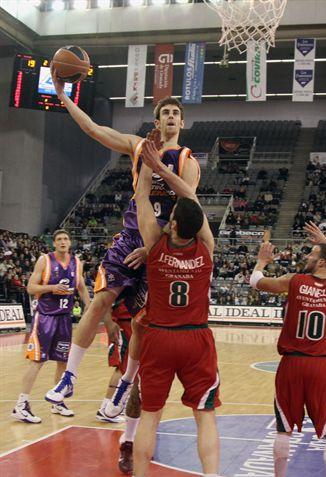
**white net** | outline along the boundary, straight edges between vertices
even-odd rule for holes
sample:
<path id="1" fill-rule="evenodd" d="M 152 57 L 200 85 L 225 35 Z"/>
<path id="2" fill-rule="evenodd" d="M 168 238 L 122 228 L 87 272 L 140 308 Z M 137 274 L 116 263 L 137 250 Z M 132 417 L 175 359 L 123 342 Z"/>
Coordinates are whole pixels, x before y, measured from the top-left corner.
<path id="1" fill-rule="evenodd" d="M 222 34 L 218 44 L 226 46 L 228 50 L 235 48 L 241 53 L 246 52 L 248 40 L 253 40 L 257 42 L 265 42 L 267 51 L 269 50 L 270 46 L 275 46 L 275 35 L 286 6 L 288 0 L 204 0 L 204 2 L 220 16 L 222 23 Z"/>

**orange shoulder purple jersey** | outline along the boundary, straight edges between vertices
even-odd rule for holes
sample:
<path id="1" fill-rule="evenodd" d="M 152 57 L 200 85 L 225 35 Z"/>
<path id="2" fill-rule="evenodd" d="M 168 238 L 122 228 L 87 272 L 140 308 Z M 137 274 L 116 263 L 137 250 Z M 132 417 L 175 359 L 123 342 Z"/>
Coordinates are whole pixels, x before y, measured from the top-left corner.
<path id="1" fill-rule="evenodd" d="M 166 182 L 157 174 L 153 172 L 152 183 L 152 187 L 150 195 L 150 199 L 158 222 L 160 226 L 164 226 L 169 220 L 170 215 L 177 198 L 175 192 L 171 190 Z M 185 161 L 192 157 L 191 150 L 185 147 L 179 147 L 164 151 L 162 158 L 162 162 L 176 174 L 181 177 Z M 124 215 L 124 226 L 129 229 L 138 230 L 136 202 L 132 197 L 128 208 Z M 137 145 L 134 152 L 132 173 L 133 177 L 133 187 L 136 191 L 137 184 L 142 162 L 141 157 L 141 151 L 143 139 Z M 198 183 L 200 176 L 200 169 L 198 164 Z"/>
<path id="2" fill-rule="evenodd" d="M 44 271 L 42 275 L 42 284 L 47 284 L 51 285 L 60 284 L 68 285 L 69 289 L 74 293 L 68 295 L 62 294 L 45 293 L 36 298 L 37 300 L 36 309 L 39 313 L 52 315 L 67 314 L 71 313 L 73 306 L 74 298 L 74 294 L 79 283 L 80 269 L 81 264 L 78 258 L 74 256 L 70 256 L 70 260 L 66 267 L 56 259 L 55 254 L 52 252 L 44 256 L 46 263 Z"/>

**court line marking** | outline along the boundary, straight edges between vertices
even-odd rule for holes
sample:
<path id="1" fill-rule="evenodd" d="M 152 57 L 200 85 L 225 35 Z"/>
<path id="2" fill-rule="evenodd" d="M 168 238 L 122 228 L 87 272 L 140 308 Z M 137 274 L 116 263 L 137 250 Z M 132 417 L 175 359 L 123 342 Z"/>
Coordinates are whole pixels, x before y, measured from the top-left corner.
<path id="1" fill-rule="evenodd" d="M 161 431 L 157 432 L 157 435 L 179 436 L 184 437 L 193 437 L 197 438 L 197 434 L 176 433 L 170 432 L 159 432 Z M 257 442 L 261 442 L 261 439 L 245 438 L 235 437 L 231 437 L 221 436 L 220 434 L 219 438 L 221 439 L 232 440 L 251 441 Z"/>
<path id="2" fill-rule="evenodd" d="M 270 371 L 266 369 L 261 369 L 255 366 L 262 363 L 273 362 L 275 363 L 276 362 L 279 364 L 279 362 L 278 361 L 259 361 L 261 362 L 252 363 L 249 367 L 255 370 L 259 370 L 258 371 L 270 373 L 275 375 L 276 373 L 276 371 Z"/>
<path id="3" fill-rule="evenodd" d="M 10 454 L 20 450 L 33 444 L 39 442 L 59 433 L 72 427 L 77 427 L 75 426 L 70 425 L 62 428 L 51 433 L 47 434 L 40 438 L 33 440 L 30 441 L 25 444 L 22 445 L 0 454 L 0 458 L 4 457 Z"/>
<path id="4" fill-rule="evenodd" d="M 63 431 L 70 428 L 81 428 L 102 430 L 114 432 L 115 431 L 124 432 L 118 429 L 114 429 L 92 426 L 88 426 L 70 425 L 72 426 L 67 426 L 59 430 L 52 433 L 46 435 L 41 438 L 35 440 L 13 449 L 4 453 L 0 454 L 0 458 L 15 452 L 50 437 Z M 153 462 L 154 464 L 162 467 L 180 471 L 181 472 L 199 476 L 203 475 L 196 472 L 190 471 L 160 463 L 154 460 Z"/>

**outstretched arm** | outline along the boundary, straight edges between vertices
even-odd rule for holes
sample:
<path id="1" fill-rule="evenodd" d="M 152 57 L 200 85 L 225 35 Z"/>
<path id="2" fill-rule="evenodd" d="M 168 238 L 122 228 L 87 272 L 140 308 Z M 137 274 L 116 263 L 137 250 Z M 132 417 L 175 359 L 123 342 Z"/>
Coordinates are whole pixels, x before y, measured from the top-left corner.
<path id="1" fill-rule="evenodd" d="M 312 244 L 316 245 L 320 243 L 326 243 L 326 238 L 325 234 L 321 231 L 317 225 L 311 221 L 310 222 L 305 224 L 304 228 L 305 232 L 307 232 L 309 240 L 310 240 Z"/>
<path id="2" fill-rule="evenodd" d="M 152 141 L 145 140 L 142 147 L 143 159 L 143 163 L 145 164 L 162 177 L 167 183 L 171 189 L 175 192 L 178 197 L 187 197 L 199 203 L 198 199 L 195 193 L 196 188 L 194 184 L 189 185 L 187 182 L 175 174 L 165 165 L 161 162 L 159 154 Z M 214 239 L 205 214 L 204 215 L 204 223 L 197 235 L 206 245 L 212 256 L 214 247 Z"/>
<path id="3" fill-rule="evenodd" d="M 134 198 L 137 206 L 137 217 L 139 230 L 146 248 L 148 252 L 158 240 L 162 234 L 162 229 L 158 224 L 155 215 L 153 207 L 149 199 L 152 181 L 152 170 L 143 163 L 141 169 Z"/>
<path id="4" fill-rule="evenodd" d="M 53 83 L 58 97 L 64 104 L 74 120 L 85 133 L 102 144 L 106 147 L 118 152 L 125 154 L 132 155 L 135 147 L 140 139 L 138 136 L 127 134 L 123 134 L 111 128 L 98 125 L 67 96 L 64 91 L 64 82 L 58 78 L 56 71 L 51 65 L 51 71 Z"/>
<path id="5" fill-rule="evenodd" d="M 273 251 L 275 247 L 269 242 L 264 242 L 261 246 L 259 251 L 258 258 L 256 265 L 250 278 L 250 285 L 254 288 L 260 290 L 265 291 L 276 294 L 280 294 L 288 291 L 290 282 L 294 274 L 290 273 L 277 278 L 264 277 L 263 271 L 269 263 L 273 262 L 274 258 Z"/>

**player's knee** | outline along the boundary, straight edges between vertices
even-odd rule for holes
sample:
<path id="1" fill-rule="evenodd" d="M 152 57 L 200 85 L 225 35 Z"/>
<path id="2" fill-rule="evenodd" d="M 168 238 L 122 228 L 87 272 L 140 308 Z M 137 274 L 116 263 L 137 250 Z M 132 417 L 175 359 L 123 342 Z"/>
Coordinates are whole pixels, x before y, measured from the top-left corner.
<path id="1" fill-rule="evenodd" d="M 90 312 L 94 315 L 101 315 L 105 313 L 112 306 L 114 299 L 114 295 L 108 292 L 104 291 L 102 292 L 96 293 L 93 302 L 91 303 Z"/>
<path id="2" fill-rule="evenodd" d="M 285 433 L 278 433 L 275 439 L 274 443 L 274 447 L 273 451 L 275 460 L 280 459 L 286 459 L 289 457 L 290 441 L 290 435 Z"/>

